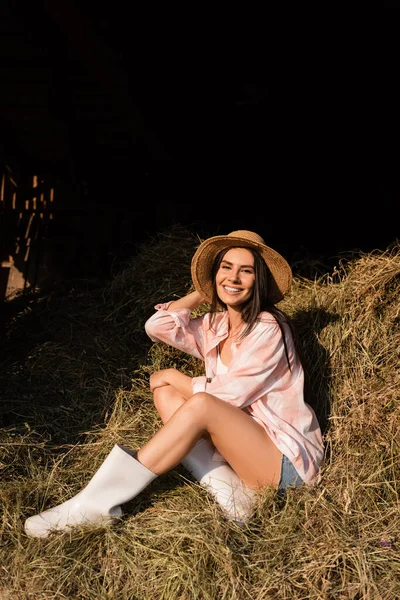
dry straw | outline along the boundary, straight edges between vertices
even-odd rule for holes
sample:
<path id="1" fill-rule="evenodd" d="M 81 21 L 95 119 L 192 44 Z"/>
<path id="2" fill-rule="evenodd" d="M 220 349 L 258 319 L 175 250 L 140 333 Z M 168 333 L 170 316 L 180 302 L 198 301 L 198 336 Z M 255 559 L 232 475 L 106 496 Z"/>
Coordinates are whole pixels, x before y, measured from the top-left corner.
<path id="1" fill-rule="evenodd" d="M 213 501 L 180 466 L 154 481 L 142 494 L 126 505 L 123 519 L 112 527 L 77 529 L 42 540 L 28 539 L 23 532 L 24 518 L 77 492 L 101 463 L 116 441 L 138 446 L 150 436 L 159 423 L 148 388 L 149 374 L 155 369 L 175 366 L 192 375 L 200 373 L 201 364 L 164 345 L 151 345 L 143 330 L 144 320 L 152 313 L 154 304 L 183 294 L 191 289 L 190 263 L 199 240 L 183 228 L 176 226 L 139 247 L 137 255 L 120 268 L 108 284 L 75 281 L 64 288 L 22 297 L 2 307 L 3 347 L 1 377 L 0 516 L 0 598 L 47 600 L 77 599 L 160 600 L 393 600 L 400 597 L 400 469 L 399 334 L 400 248 L 397 242 L 387 250 L 347 257 L 330 272 L 312 280 L 294 274 L 292 289 L 280 306 L 294 317 L 307 369 L 309 398 L 323 423 L 327 459 L 317 486 L 292 490 L 281 500 L 268 488 L 260 496 L 255 517 L 243 528 L 226 521 Z"/>

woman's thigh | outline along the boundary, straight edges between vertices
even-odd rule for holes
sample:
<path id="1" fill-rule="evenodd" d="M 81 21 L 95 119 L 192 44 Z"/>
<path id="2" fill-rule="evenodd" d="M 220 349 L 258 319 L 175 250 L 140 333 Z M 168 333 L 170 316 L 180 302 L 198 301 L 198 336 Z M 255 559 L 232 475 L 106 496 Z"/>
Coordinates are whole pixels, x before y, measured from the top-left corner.
<path id="1" fill-rule="evenodd" d="M 206 416 L 207 430 L 215 446 L 248 487 L 255 489 L 269 485 L 277 488 L 281 477 L 282 455 L 263 427 L 246 412 L 206 393 L 194 395 L 190 402 L 197 397 L 197 401 L 203 404 L 202 408 Z"/>

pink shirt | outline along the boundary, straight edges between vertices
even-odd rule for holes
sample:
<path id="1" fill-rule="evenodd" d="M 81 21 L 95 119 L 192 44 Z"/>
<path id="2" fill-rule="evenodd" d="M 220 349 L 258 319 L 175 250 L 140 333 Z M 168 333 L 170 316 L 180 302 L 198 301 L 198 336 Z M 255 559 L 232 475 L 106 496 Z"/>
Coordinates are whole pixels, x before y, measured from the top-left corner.
<path id="1" fill-rule="evenodd" d="M 156 312 L 145 322 L 145 331 L 153 342 L 164 342 L 205 362 L 205 375 L 192 378 L 193 393 L 205 391 L 236 407 L 244 409 L 263 426 L 280 451 L 292 462 L 303 481 L 310 484 L 314 483 L 323 459 L 324 450 L 321 432 L 314 410 L 304 401 L 304 373 L 294 349 L 294 344 L 289 327 L 285 325 L 286 340 L 292 370 L 289 370 L 280 329 L 275 318 L 269 312 L 263 312 L 253 331 L 241 342 L 231 344 L 232 358 L 226 373 L 216 374 L 218 344 L 228 336 L 228 312 L 216 313 L 213 332 L 210 328 L 210 313 L 192 318 L 190 309 L 167 310 L 171 302 L 155 305 Z"/>

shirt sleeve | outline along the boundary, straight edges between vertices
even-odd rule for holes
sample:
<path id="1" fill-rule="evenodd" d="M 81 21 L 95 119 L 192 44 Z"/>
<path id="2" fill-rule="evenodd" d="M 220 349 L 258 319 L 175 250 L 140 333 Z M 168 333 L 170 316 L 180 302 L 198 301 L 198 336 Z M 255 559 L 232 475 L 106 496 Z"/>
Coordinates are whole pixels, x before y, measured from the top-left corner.
<path id="1" fill-rule="evenodd" d="M 158 304 L 154 307 L 156 312 L 145 322 L 145 330 L 147 334 L 153 342 L 163 342 L 173 347 L 197 358 L 204 360 L 204 351 L 203 316 L 191 318 L 191 310 L 186 308 L 173 311 L 167 311 L 172 301 L 162 304 Z"/>
<path id="2" fill-rule="evenodd" d="M 206 391 L 236 407 L 243 408 L 250 405 L 271 390 L 278 391 L 283 390 L 291 384 L 292 377 L 288 365 L 281 331 L 277 323 L 268 322 L 264 323 L 260 322 L 238 347 L 232 359 L 228 372 L 215 377 L 206 386 Z"/>

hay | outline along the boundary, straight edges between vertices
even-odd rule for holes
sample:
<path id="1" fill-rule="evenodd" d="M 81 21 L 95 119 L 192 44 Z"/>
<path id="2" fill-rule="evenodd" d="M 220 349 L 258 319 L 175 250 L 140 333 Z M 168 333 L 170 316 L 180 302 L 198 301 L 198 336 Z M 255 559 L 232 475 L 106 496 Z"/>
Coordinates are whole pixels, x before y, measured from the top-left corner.
<path id="1" fill-rule="evenodd" d="M 3 305 L 1 323 L 5 344 L 2 352 L 0 422 L 1 516 L 0 543 L 0 598 L 47 600 L 75 599 L 202 600 L 289 600 L 312 599 L 393 600 L 400 596 L 400 517 L 399 494 L 400 470 L 399 334 L 400 246 L 396 243 L 385 251 L 354 255 L 339 261 L 333 272 L 310 279 L 295 274 L 293 290 L 281 305 L 295 320 L 308 373 L 309 398 L 323 425 L 327 453 L 320 480 L 313 489 L 300 488 L 279 499 L 270 489 L 260 495 L 255 516 L 243 528 L 225 520 L 214 500 L 180 467 L 155 480 L 148 488 L 124 507 L 124 517 L 112 526 L 79 528 L 41 540 L 27 538 L 22 530 L 25 517 L 77 493 L 118 441 L 134 447 L 143 443 L 159 424 L 148 387 L 149 374 L 155 369 L 176 366 L 193 376 L 202 372 L 199 362 L 163 345 L 151 345 L 142 328 L 156 303 L 180 296 L 190 290 L 190 259 L 199 240 L 183 228 L 174 227 L 139 247 L 138 252 L 107 283 L 79 281 L 60 289 L 23 296 Z"/>

